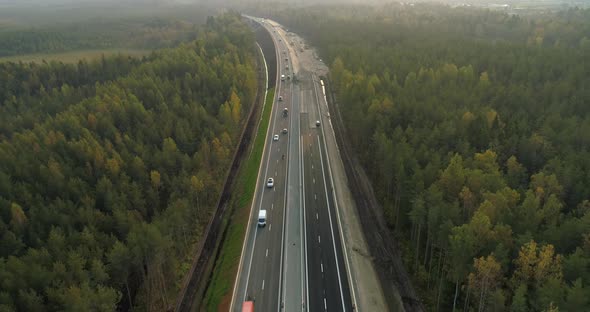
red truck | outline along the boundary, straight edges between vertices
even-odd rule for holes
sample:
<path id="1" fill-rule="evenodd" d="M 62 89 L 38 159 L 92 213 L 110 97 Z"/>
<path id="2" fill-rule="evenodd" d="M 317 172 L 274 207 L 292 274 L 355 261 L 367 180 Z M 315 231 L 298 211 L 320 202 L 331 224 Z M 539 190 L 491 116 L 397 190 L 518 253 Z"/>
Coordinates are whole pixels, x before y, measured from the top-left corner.
<path id="1" fill-rule="evenodd" d="M 254 302 L 252 301 L 244 301 L 242 307 L 242 312 L 254 312 Z"/>

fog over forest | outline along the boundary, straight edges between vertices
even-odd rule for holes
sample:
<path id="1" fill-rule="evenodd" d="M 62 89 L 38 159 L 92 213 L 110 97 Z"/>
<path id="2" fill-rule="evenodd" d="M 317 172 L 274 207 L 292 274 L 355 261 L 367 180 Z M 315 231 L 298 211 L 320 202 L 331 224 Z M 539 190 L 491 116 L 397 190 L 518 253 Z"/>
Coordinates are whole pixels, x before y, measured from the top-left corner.
<path id="1" fill-rule="evenodd" d="M 360 3 L 364 4 L 375 3 L 387 3 L 396 2 L 409 3 L 432 2 L 437 2 L 453 4 L 507 4 L 511 5 L 527 3 L 546 4 L 587 5 L 590 1 L 584 0 L 537 0 L 533 1 L 529 0 L 413 0 L 401 1 L 379 0 L 221 0 L 217 1 L 197 0 L 123 0 L 119 1 L 113 0 L 0 0 L 0 5 L 12 5 L 16 6 L 21 5 L 69 5 L 92 4 L 147 4 L 151 5 L 160 4 L 221 4 L 242 4 L 250 2 L 255 4 L 264 3 L 284 3 L 296 5 L 336 4 L 339 3 Z"/>

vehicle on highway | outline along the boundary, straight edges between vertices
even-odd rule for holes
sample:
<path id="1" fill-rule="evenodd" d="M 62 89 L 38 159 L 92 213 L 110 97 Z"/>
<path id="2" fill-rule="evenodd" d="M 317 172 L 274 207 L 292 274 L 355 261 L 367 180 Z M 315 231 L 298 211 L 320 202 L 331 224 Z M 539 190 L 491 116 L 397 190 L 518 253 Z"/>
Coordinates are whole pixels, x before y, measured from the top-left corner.
<path id="1" fill-rule="evenodd" d="M 285 76 L 283 73 L 281 76 L 281 81 L 285 81 Z"/>
<path id="2" fill-rule="evenodd" d="M 279 101 L 282 101 L 283 99 L 282 95 L 281 97 L 280 95 L 278 98 Z"/>
<path id="3" fill-rule="evenodd" d="M 288 131 L 285 127 L 282 131 L 283 134 L 287 134 L 288 132 Z"/>
<path id="4" fill-rule="evenodd" d="M 258 221 L 258 226 L 263 227 L 266 225 L 267 215 L 267 211 L 263 209 L 262 208 L 259 212 Z"/>
<path id="5" fill-rule="evenodd" d="M 316 123 L 316 127 L 319 127 L 320 125 L 320 120 L 317 120 Z"/>
<path id="6" fill-rule="evenodd" d="M 286 117 L 288 116 L 288 109 L 285 107 L 283 111 L 283 116 Z"/>
<path id="7" fill-rule="evenodd" d="M 289 65 L 287 63 L 286 67 L 287 71 L 289 69 Z"/>
<path id="8" fill-rule="evenodd" d="M 268 188 L 272 188 L 274 185 L 274 179 L 272 178 L 268 178 L 267 182 L 267 186 Z"/>
<path id="9" fill-rule="evenodd" d="M 277 134 L 276 134 L 273 136 L 273 140 L 276 141 L 280 140 L 279 139 L 279 135 Z"/>

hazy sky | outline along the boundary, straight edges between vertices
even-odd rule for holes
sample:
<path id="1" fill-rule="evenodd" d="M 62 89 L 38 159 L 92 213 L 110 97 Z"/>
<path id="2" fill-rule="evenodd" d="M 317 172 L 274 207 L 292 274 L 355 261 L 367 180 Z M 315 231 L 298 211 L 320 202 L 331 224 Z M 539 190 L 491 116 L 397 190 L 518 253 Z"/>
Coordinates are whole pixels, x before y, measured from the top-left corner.
<path id="1" fill-rule="evenodd" d="M 456 4 L 459 3 L 468 3 L 472 4 L 481 3 L 488 3 L 502 4 L 500 3 L 514 4 L 526 2 L 529 3 L 533 2 L 538 3 L 566 3 L 571 4 L 590 3 L 590 0 L 495 0 L 404 0 L 400 1 L 392 0 L 0 0 L 0 5 L 6 6 L 47 7 L 58 5 L 60 6 L 69 5 L 76 6 L 92 4 L 99 5 L 111 5 L 115 4 L 124 5 L 155 5 L 178 4 L 205 4 L 213 6 L 217 5 L 232 4 L 244 5 L 249 2 L 257 4 L 267 2 L 291 3 L 296 5 L 307 4 L 320 4 L 349 3 L 353 2 L 362 3 L 407 2 L 443 2 Z"/>

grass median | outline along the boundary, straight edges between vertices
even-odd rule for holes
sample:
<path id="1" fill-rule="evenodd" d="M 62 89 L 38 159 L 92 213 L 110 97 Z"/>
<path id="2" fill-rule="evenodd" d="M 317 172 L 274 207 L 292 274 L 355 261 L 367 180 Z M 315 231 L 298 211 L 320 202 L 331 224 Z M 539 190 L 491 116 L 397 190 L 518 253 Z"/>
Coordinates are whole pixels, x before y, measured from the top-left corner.
<path id="1" fill-rule="evenodd" d="M 220 253 L 215 265 L 211 280 L 203 301 L 205 310 L 210 311 L 225 311 L 229 310 L 233 287 L 241 255 L 242 248 L 246 233 L 249 217 L 251 202 L 254 195 L 260 165 L 266 140 L 267 129 L 268 129 L 274 96 L 274 89 L 270 89 L 265 100 L 260 122 L 252 148 L 245 157 L 240 167 L 235 186 L 230 202 L 232 212 L 224 220 L 224 226 L 229 222 L 227 233 L 222 243 Z"/>

